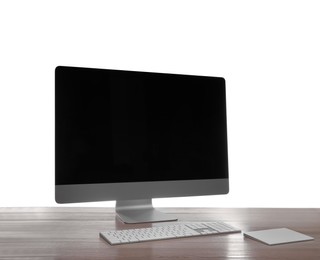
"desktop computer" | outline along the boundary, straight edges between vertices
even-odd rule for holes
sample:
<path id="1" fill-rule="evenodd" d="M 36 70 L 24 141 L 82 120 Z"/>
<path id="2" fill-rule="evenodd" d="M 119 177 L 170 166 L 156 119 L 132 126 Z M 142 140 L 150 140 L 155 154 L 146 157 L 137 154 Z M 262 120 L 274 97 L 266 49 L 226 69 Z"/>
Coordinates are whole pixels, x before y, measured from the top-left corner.
<path id="1" fill-rule="evenodd" d="M 58 66 L 55 71 L 55 198 L 58 203 L 66 203 L 116 200 L 116 213 L 124 223 L 158 222 L 177 219 L 162 213 L 152 207 L 152 198 L 157 198 L 225 194 L 229 191 L 227 139 L 226 100 L 225 79 L 216 77 L 116 70 Z"/>

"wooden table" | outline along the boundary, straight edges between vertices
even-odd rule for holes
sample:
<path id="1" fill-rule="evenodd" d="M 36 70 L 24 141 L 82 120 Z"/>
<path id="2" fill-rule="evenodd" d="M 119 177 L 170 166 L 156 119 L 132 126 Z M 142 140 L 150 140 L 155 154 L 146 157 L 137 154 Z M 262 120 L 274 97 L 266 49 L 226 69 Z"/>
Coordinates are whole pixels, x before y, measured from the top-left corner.
<path id="1" fill-rule="evenodd" d="M 260 259 L 320 259 L 320 209 L 299 209 L 289 208 L 285 209 L 253 208 L 168 208 L 160 209 L 164 212 L 177 214 L 180 221 L 206 221 L 221 220 L 238 227 L 243 231 L 285 227 L 307 234 L 316 239 L 312 241 L 295 243 L 273 246 L 269 246 L 253 240 L 246 238 L 240 233 L 223 235 L 165 240 L 122 245 L 112 246 L 99 237 L 99 232 L 108 229 L 118 229 L 136 227 L 142 227 L 154 225 L 162 225 L 164 223 L 127 225 L 115 219 L 114 208 L 71 208 L 58 207 L 54 208 L 0 208 L 0 259 L 136 259 L 181 259 Z"/>

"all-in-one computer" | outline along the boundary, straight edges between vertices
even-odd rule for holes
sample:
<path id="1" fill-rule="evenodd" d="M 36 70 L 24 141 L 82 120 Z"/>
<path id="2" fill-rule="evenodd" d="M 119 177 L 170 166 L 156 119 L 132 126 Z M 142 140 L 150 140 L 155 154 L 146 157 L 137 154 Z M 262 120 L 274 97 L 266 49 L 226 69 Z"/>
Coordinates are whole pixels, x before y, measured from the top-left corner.
<path id="1" fill-rule="evenodd" d="M 126 223 L 162 221 L 175 219 L 154 209 L 151 202 L 152 198 L 224 194 L 228 193 L 228 166 L 225 79 L 217 77 L 185 75 L 71 67 L 58 66 L 55 71 L 55 196 L 58 203 L 84 202 L 108 200 L 116 200 L 116 213 Z"/>

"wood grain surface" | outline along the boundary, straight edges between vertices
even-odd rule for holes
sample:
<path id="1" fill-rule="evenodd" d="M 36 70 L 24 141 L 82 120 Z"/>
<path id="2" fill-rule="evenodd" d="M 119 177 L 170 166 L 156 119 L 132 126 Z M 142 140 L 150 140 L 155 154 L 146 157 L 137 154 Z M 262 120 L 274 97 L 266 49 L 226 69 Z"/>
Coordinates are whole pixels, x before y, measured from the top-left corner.
<path id="1" fill-rule="evenodd" d="M 290 208 L 283 209 L 279 208 L 181 208 L 166 208 L 160 209 L 164 212 L 178 215 L 180 221 L 209 221 L 220 220 L 237 227 L 244 231 L 249 231 L 273 228 L 286 227 L 313 237 L 313 241 L 295 243 L 273 246 L 266 245 L 248 238 L 244 238 L 242 233 L 165 240 L 112 246 L 99 237 L 99 232 L 108 229 L 121 229 L 166 225 L 166 223 L 144 224 L 136 224 L 132 225 L 124 224 L 115 217 L 114 208 L 73 208 L 57 207 L 55 208 L 0 208 L 0 259 L 134 259 L 177 259 L 181 260 L 190 259 L 299 259 L 320 259 L 320 209 Z"/>

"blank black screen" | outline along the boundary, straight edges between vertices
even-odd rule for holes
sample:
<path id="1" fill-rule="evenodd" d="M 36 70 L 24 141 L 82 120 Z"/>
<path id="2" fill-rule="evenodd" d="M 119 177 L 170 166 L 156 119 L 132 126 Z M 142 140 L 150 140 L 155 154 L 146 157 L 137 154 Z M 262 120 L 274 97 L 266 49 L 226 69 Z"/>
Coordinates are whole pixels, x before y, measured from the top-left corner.
<path id="1" fill-rule="evenodd" d="M 154 73 L 95 69 L 68 67 L 57 67 L 55 74 L 55 161 L 56 185 L 69 184 L 106 183 L 206 179 L 228 178 L 225 83 L 224 78 Z"/>

